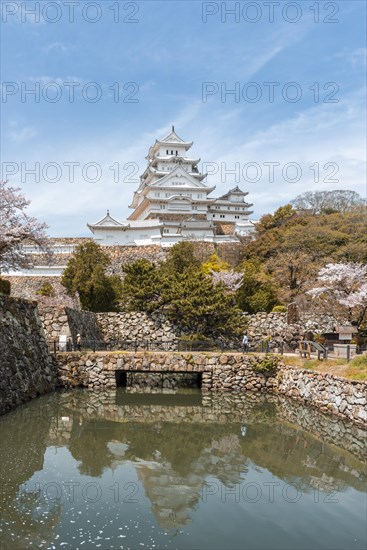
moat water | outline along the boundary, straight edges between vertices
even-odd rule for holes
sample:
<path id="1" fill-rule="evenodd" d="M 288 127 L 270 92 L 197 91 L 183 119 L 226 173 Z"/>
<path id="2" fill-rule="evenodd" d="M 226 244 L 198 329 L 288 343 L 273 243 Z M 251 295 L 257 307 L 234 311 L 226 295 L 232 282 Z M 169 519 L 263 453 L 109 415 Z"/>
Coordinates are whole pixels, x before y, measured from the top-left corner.
<path id="1" fill-rule="evenodd" d="M 0 548 L 4 550 L 37 548 L 52 549 L 194 549 L 289 550 L 305 549 L 345 550 L 366 548 L 366 469 L 363 460 L 365 433 L 358 427 L 335 418 L 325 416 L 298 403 L 271 395 L 219 396 L 203 396 L 196 390 L 183 390 L 176 394 L 147 394 L 129 393 L 122 388 L 116 391 L 96 393 L 83 390 L 56 392 L 28 403 L 0 419 L 1 449 L 1 519 Z"/>

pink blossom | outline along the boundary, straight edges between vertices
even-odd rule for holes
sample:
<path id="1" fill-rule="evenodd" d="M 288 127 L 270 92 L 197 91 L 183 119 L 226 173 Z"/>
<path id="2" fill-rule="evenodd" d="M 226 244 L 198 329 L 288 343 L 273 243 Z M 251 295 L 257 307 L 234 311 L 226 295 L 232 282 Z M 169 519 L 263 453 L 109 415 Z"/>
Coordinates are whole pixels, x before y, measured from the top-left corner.
<path id="1" fill-rule="evenodd" d="M 38 222 L 36 219 L 28 216 L 25 211 L 30 202 L 20 193 L 20 189 L 8 186 L 6 181 L 0 181 L 0 271 L 7 271 L 21 267 L 32 267 L 30 260 L 27 256 L 23 247 L 24 244 L 37 244 L 45 254 L 50 254 L 48 247 L 48 239 L 45 233 L 46 225 Z"/>
<path id="2" fill-rule="evenodd" d="M 233 292 L 237 291 L 240 287 L 242 282 L 243 277 L 241 273 L 237 273 L 233 271 L 218 271 L 220 272 L 211 271 L 211 274 L 214 284 L 221 284 L 226 287 L 229 291 Z"/>

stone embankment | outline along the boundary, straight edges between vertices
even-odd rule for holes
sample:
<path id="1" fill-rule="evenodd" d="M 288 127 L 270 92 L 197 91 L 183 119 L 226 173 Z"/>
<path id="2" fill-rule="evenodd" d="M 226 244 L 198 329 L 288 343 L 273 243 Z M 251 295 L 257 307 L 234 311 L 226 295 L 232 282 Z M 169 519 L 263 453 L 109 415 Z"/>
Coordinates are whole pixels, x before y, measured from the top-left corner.
<path id="1" fill-rule="evenodd" d="M 0 296 L 0 414 L 7 412 L 26 401 L 53 390 L 56 386 L 57 380 L 57 372 L 55 360 L 49 354 L 41 321 L 39 317 L 36 303 Z"/>
<path id="2" fill-rule="evenodd" d="M 82 334 L 85 341 L 101 341 L 103 338 L 99 327 L 97 323 L 96 314 L 92 312 L 80 310 L 62 306 L 50 306 L 46 307 L 39 305 L 40 317 L 43 325 L 47 340 L 52 341 L 58 340 L 60 335 L 65 335 L 76 343 L 76 337 L 78 333 Z"/>
<path id="3" fill-rule="evenodd" d="M 280 312 L 265 313 L 264 311 L 253 315 L 247 315 L 246 320 L 248 324 L 247 331 L 251 348 L 256 349 L 264 340 L 268 341 L 269 350 L 278 351 L 283 343 L 294 349 L 299 341 L 304 337 L 305 333 L 309 331 L 315 334 L 321 334 L 327 332 L 332 332 L 338 321 L 332 316 L 301 313 L 298 322 L 294 323 L 287 319 L 288 314 Z"/>
<path id="4" fill-rule="evenodd" d="M 178 349 L 178 341 L 183 334 L 178 327 L 174 325 L 161 313 L 148 314 L 141 312 L 123 312 L 93 313 L 69 307 L 57 306 L 49 306 L 39 303 L 40 314 L 48 340 L 57 340 L 62 333 L 72 337 L 75 344 L 76 333 L 81 333 L 83 341 L 101 341 L 110 342 L 133 341 L 140 342 L 139 349 L 144 349 L 147 342 L 154 342 L 155 348 L 165 350 L 174 351 Z M 247 331 L 250 343 L 250 349 L 258 351 L 260 344 L 267 340 L 269 351 L 279 351 L 284 343 L 294 349 L 307 331 L 315 333 L 331 332 L 336 323 L 335 318 L 302 315 L 298 323 L 288 324 L 287 313 L 260 313 L 245 316 L 248 326 Z"/>
<path id="5" fill-rule="evenodd" d="M 178 328 L 170 323 L 161 313 L 154 313 L 150 315 L 142 312 L 131 313 L 127 312 L 120 313 L 100 313 L 96 314 L 96 319 L 101 331 L 103 340 L 107 342 L 114 341 L 145 341 L 162 342 L 163 349 L 176 350 L 180 332 Z"/>
<path id="6" fill-rule="evenodd" d="M 126 372 L 125 385 L 134 385 L 134 375 L 138 374 L 140 388 L 142 384 L 142 373 L 149 373 L 146 379 L 146 386 L 155 387 L 163 380 L 158 376 L 152 377 L 151 374 L 162 375 L 170 373 L 174 376 L 184 374 L 193 376 L 191 382 L 196 380 L 200 383 L 203 393 L 226 391 L 242 392 L 249 391 L 276 393 L 293 398 L 327 413 L 331 413 L 350 420 L 358 424 L 367 424 L 366 397 L 367 383 L 347 380 L 330 375 L 326 375 L 282 365 L 272 375 L 255 372 L 252 364 L 257 360 L 255 356 L 242 354 L 198 353 L 125 352 L 117 353 L 57 354 L 60 384 L 66 387 L 83 386 L 93 390 L 115 388 L 122 374 Z"/>

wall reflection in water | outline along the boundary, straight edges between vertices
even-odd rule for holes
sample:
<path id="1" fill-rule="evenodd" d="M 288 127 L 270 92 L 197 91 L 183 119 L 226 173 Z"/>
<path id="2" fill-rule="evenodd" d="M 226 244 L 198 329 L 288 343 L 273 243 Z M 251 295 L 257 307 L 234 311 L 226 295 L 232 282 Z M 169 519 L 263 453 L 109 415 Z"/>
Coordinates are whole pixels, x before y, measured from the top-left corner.
<path id="1" fill-rule="evenodd" d="M 35 546 L 56 548 L 63 515 L 73 502 L 57 489 L 72 480 L 102 480 L 106 477 L 115 484 L 121 479 L 114 473 L 125 467 L 123 480 L 124 496 L 139 510 L 147 503 L 161 529 L 178 529 L 191 523 L 198 507 L 212 494 L 217 494 L 225 488 L 243 487 L 247 479 L 253 479 L 251 471 L 268 471 L 274 478 L 297 486 L 305 494 L 317 490 L 340 493 L 353 489 L 362 493 L 365 489 L 365 471 L 363 460 L 365 433 L 358 427 L 336 418 L 328 417 L 285 398 L 260 394 L 203 396 L 196 390 L 185 390 L 177 394 L 133 394 L 120 389 L 111 392 L 95 393 L 82 390 L 55 393 L 36 400 L 3 417 L 0 422 L 2 447 L 1 458 L 2 512 L 4 533 L 1 541 L 5 548 L 27 548 L 29 541 Z M 66 462 L 56 468 L 47 478 L 47 464 L 57 464 L 48 454 L 62 449 Z M 42 479 L 49 484 L 46 499 Z M 95 498 L 89 494 L 86 499 L 89 506 Z M 70 473 L 69 478 L 63 469 L 67 462 Z M 134 498 L 138 492 L 140 486 L 139 499 Z"/>

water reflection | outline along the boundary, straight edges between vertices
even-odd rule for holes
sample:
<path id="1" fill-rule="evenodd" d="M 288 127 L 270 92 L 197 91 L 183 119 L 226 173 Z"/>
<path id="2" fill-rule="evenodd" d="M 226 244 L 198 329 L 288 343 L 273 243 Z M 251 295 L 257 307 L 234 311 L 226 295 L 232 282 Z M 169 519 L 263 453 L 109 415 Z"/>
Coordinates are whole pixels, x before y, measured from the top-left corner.
<path id="1" fill-rule="evenodd" d="M 55 393 L 27 404 L 0 419 L 2 447 L 0 480 L 3 490 L 1 542 L 4 548 L 26 548 L 32 546 L 47 548 L 76 548 L 76 540 L 85 547 L 118 548 L 122 542 L 133 549 L 140 544 L 159 548 L 163 544 L 180 548 L 215 547 L 242 548 L 247 536 L 251 548 L 279 548 L 310 548 L 339 548 L 338 544 L 346 544 L 352 536 L 341 523 L 323 542 L 312 538 L 307 522 L 291 535 L 282 530 L 278 537 L 272 536 L 282 520 L 277 515 L 283 509 L 290 521 L 301 513 L 305 519 L 317 515 L 316 521 L 325 522 L 339 515 L 353 527 L 356 538 L 352 547 L 362 548 L 364 543 L 363 495 L 366 480 L 363 459 L 365 434 L 359 427 L 324 415 L 283 398 L 260 394 L 204 396 L 190 389 L 179 394 L 130 394 L 121 389 L 116 392 L 93 393 L 83 390 Z M 259 506 L 260 515 L 276 513 L 265 531 L 256 534 L 257 516 L 252 516 Z M 223 540 L 217 525 L 224 513 L 230 530 Z M 252 524 L 242 533 L 243 518 L 237 517 L 239 511 L 252 517 Z M 208 523 L 212 535 L 199 543 L 202 532 L 206 532 Z M 336 532 L 343 529 L 344 538 Z M 316 507 L 321 502 L 329 505 Z"/>

